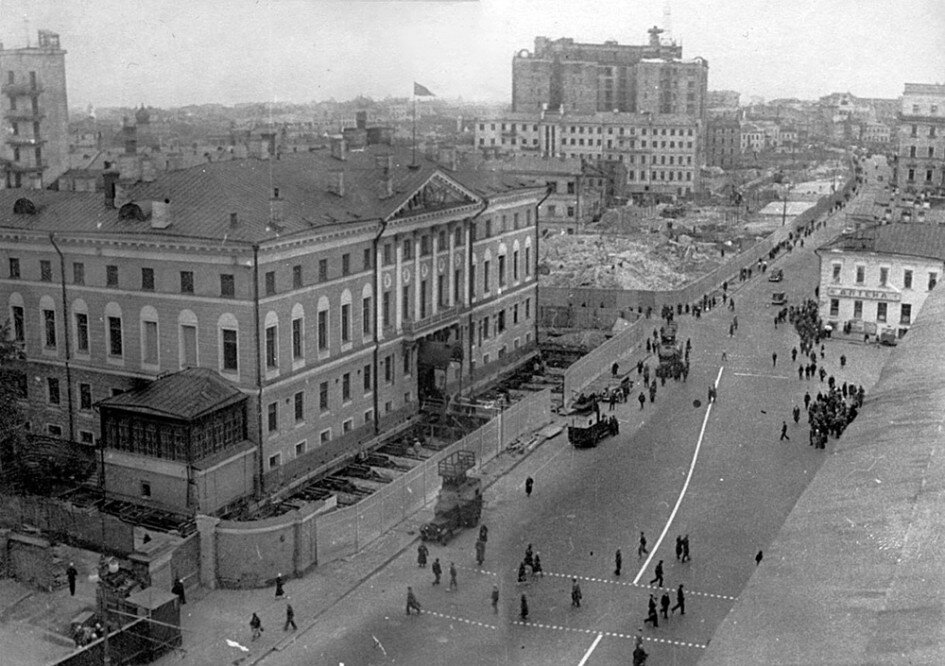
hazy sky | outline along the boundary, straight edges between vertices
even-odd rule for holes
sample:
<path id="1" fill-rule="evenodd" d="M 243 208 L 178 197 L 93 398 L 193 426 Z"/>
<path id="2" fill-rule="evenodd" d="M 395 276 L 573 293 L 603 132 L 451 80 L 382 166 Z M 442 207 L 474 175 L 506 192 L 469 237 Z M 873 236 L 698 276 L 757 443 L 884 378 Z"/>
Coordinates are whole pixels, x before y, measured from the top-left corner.
<path id="1" fill-rule="evenodd" d="M 746 96 L 814 98 L 830 92 L 849 91 L 860 96 L 894 97 L 901 94 L 904 82 L 945 82 L 945 0 L 668 0 L 484 0 L 467 2 L 387 0 L 0 0 L 0 40 L 9 48 L 35 42 L 38 27 L 57 31 L 66 50 L 70 106 L 177 105 L 216 102 L 341 100 L 361 94 L 377 97 L 410 95 L 414 79 L 440 96 L 510 102 L 512 55 L 522 48 L 532 49 L 535 35 L 595 42 L 645 43 L 649 26 L 663 23 L 664 7 L 671 5 L 672 34 L 684 47 L 684 57 L 704 56 L 709 62 L 709 89 L 736 89 Z"/>

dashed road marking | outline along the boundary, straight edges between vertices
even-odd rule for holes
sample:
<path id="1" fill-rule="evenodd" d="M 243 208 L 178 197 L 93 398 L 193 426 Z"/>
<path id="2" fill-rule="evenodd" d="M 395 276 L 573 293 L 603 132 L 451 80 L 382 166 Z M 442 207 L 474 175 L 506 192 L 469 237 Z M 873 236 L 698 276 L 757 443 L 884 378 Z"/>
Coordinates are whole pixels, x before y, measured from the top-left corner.
<path id="1" fill-rule="evenodd" d="M 535 622 L 517 620 L 512 622 L 513 625 L 568 632 L 587 634 L 596 634 L 608 637 L 634 640 L 637 636 L 620 632 L 602 631 L 595 629 L 562 626 L 560 625 L 551 625 Z M 644 641 L 700 649 L 705 649 L 708 645 L 697 643 L 640 635 Z"/>
<path id="2" fill-rule="evenodd" d="M 546 576 L 564 578 L 568 579 L 575 578 L 582 581 L 632 587 L 641 589 L 656 590 L 660 590 L 670 592 L 675 592 L 676 588 L 661 587 L 626 581 L 577 575 L 552 572 L 545 572 Z M 737 597 L 727 595 L 686 590 L 686 596 L 699 596 L 720 599 L 728 601 L 736 601 Z"/>
<path id="3" fill-rule="evenodd" d="M 494 576 L 498 576 L 497 572 L 493 572 L 479 567 L 470 567 L 462 565 L 455 565 L 458 570 L 470 571 L 486 575 Z"/>
<path id="4" fill-rule="evenodd" d="M 421 610 L 421 614 L 429 615 L 463 623 L 473 626 L 475 626 L 493 630 L 497 630 L 497 626 L 486 623 L 446 614 L 435 611 L 427 610 Z"/>

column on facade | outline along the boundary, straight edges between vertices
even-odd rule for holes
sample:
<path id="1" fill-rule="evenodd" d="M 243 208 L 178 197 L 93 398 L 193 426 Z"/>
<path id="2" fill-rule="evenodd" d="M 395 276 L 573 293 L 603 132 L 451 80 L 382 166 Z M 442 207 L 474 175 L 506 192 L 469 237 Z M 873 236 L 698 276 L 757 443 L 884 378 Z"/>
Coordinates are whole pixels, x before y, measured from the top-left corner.
<path id="1" fill-rule="evenodd" d="M 464 225 L 463 233 L 465 237 L 466 246 L 468 250 L 467 253 L 468 261 L 464 271 L 463 278 L 462 303 L 467 307 L 471 306 L 470 291 L 471 258 L 474 251 L 472 243 L 472 238 L 471 229 L 472 223 L 467 221 Z"/>
<path id="2" fill-rule="evenodd" d="M 430 291 L 431 295 L 431 306 L 430 311 L 432 315 L 436 315 L 438 311 L 438 305 L 440 297 L 439 290 L 439 275 L 438 258 L 440 250 L 438 240 L 438 229 L 434 228 L 431 235 L 432 255 L 432 262 L 430 274 L 431 287 Z"/>
<path id="3" fill-rule="evenodd" d="M 395 265 L 395 275 L 393 283 L 395 294 L 395 313 L 394 317 L 397 331 L 401 331 L 403 323 L 402 272 L 403 257 L 402 256 L 402 243 L 400 239 L 395 236 L 395 254 L 396 258 Z"/>
<path id="4" fill-rule="evenodd" d="M 419 321 L 421 313 L 421 266 L 420 253 L 421 249 L 420 236 L 416 235 L 413 239 L 414 275 L 414 290 L 413 321 Z"/>
<path id="5" fill-rule="evenodd" d="M 447 228 L 448 248 L 448 258 L 447 262 L 448 278 L 447 277 L 448 289 L 447 302 L 449 307 L 454 307 L 457 305 L 454 301 L 455 285 L 455 266 L 454 261 L 455 243 L 454 228 Z"/>

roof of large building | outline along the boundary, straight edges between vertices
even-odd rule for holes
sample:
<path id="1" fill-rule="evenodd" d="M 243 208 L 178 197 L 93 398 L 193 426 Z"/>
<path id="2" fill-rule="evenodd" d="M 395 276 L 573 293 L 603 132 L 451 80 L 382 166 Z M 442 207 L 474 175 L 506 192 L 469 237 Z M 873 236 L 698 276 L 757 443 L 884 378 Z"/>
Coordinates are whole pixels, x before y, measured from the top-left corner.
<path id="1" fill-rule="evenodd" d="M 216 371 L 205 368 L 187 368 L 178 372 L 158 378 L 145 387 L 129 391 L 106 399 L 98 403 L 100 407 L 120 409 L 189 421 L 197 418 L 206 413 L 240 401 L 246 397 L 240 390 L 219 375 Z"/>
<path id="2" fill-rule="evenodd" d="M 863 252 L 930 258 L 945 261 L 945 225 L 897 223 L 873 226 L 840 237 L 822 248 L 824 252 L 834 251 Z"/>
<path id="3" fill-rule="evenodd" d="M 941 556 L 945 533 L 942 480 L 945 476 L 942 429 L 945 406 L 945 384 L 941 380 L 941 359 L 945 358 L 945 338 L 940 334 L 945 317 L 945 294 L 940 287 L 931 293 L 904 340 L 890 355 L 856 420 L 846 430 L 792 510 L 774 541 L 765 548 L 765 557 L 710 642 L 699 663 L 704 665 L 753 664 L 945 664 L 945 562 Z"/>
<path id="4" fill-rule="evenodd" d="M 141 234 L 162 237 L 184 237 L 259 242 L 331 224 L 388 218 L 436 173 L 455 184 L 457 192 L 472 191 L 483 197 L 504 193 L 527 185 L 511 176 L 490 178 L 452 173 L 418 155 L 416 169 L 411 168 L 411 151 L 372 146 L 361 151 L 351 150 L 343 162 L 326 151 L 286 154 L 277 159 L 250 158 L 208 163 L 186 169 L 158 173 L 154 182 L 139 182 L 124 188 L 116 198 L 116 208 L 107 207 L 103 192 L 93 193 L 11 189 L 0 190 L 0 228 L 28 229 L 49 232 L 103 234 Z M 119 206 L 126 202 L 140 204 L 143 218 L 153 214 L 150 203 L 168 201 L 170 228 L 157 229 L 141 219 L 119 219 Z M 386 196 L 384 169 L 377 160 L 385 155 L 392 155 L 392 196 Z M 25 197 L 35 205 L 36 214 L 14 214 L 14 202 Z M 343 172 L 344 195 L 330 191 L 329 182 Z M 271 224 L 273 202 L 283 210 Z M 237 214 L 237 225 L 230 224 L 232 213 Z M 273 199 L 278 188 L 278 200 Z"/>

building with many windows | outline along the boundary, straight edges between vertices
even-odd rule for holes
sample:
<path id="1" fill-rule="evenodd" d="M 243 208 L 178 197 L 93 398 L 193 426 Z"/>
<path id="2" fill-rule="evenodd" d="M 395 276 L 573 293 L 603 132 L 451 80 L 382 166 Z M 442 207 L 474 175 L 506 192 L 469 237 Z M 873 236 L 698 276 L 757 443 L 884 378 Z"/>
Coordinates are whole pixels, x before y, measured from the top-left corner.
<path id="1" fill-rule="evenodd" d="M 838 330 L 848 325 L 852 331 L 873 336 L 892 330 L 898 338 L 904 336 L 917 315 L 929 293 L 936 285 L 945 270 L 945 226 L 897 223 L 870 227 L 839 238 L 817 251 L 821 262 L 820 291 L 820 317 Z"/>
<path id="2" fill-rule="evenodd" d="M 741 155 L 741 136 L 740 121 L 734 115 L 720 116 L 709 118 L 706 124 L 706 163 L 710 166 L 715 166 L 725 169 L 731 169 L 739 164 Z"/>
<path id="3" fill-rule="evenodd" d="M 497 156 L 523 154 L 565 159 L 581 159 L 600 165 L 619 165 L 623 180 L 617 189 L 634 198 L 643 198 L 654 195 L 689 196 L 701 187 L 700 168 L 703 162 L 701 121 L 688 116 L 622 113 L 599 113 L 584 115 L 542 113 L 538 115 L 514 114 L 492 119 L 479 119 L 476 124 L 475 147 L 483 153 Z"/>
<path id="4" fill-rule="evenodd" d="M 68 111 L 65 72 L 65 51 L 60 48 L 59 34 L 40 29 L 37 44 L 20 48 L 4 49 L 0 43 L 0 142 L 0 188 L 25 188 L 40 189 L 51 186 L 69 168 L 69 154 Z"/>
<path id="5" fill-rule="evenodd" d="M 0 190 L 0 295 L 11 323 L 11 335 L 24 347 L 23 405 L 32 431 L 108 450 L 109 486 L 133 500 L 183 512 L 212 511 L 254 490 L 267 492 L 310 472 L 319 460 L 345 453 L 416 411 L 421 397 L 454 393 L 515 364 L 535 351 L 537 206 L 546 189 L 498 173 L 457 173 L 428 160 L 409 165 L 409 156 L 378 145 L 351 152 L 339 137 L 324 151 L 232 160 L 158 174 L 146 182 L 126 177 L 141 170 L 105 171 L 105 192 Z M 212 486 L 214 469 L 229 489 L 206 495 L 167 491 L 184 477 Z M 192 397 L 193 405 L 173 399 L 177 392 Z"/>
<path id="6" fill-rule="evenodd" d="M 898 187 L 906 192 L 945 195 L 945 85 L 907 83 L 902 97 L 898 131 L 898 150 L 895 176 Z"/>

